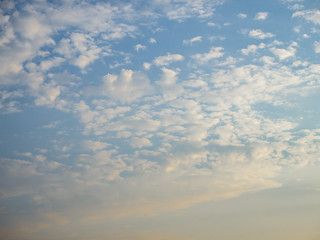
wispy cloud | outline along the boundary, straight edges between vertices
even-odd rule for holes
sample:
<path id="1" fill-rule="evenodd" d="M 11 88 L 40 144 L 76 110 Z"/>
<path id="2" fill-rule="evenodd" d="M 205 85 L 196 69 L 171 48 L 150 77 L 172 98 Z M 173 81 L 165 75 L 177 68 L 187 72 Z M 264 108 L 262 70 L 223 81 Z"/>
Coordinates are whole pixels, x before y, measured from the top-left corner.
<path id="1" fill-rule="evenodd" d="M 183 44 L 187 45 L 191 45 L 195 42 L 201 42 L 202 40 L 202 36 L 198 36 L 196 37 L 195 37 L 189 40 L 183 40 Z"/>
<path id="2" fill-rule="evenodd" d="M 241 13 L 237 14 L 238 17 L 242 19 L 248 18 L 247 17 L 247 15 L 243 13 Z"/>
<path id="3" fill-rule="evenodd" d="M 314 9 L 315 10 L 310 10 L 298 11 L 294 13 L 293 13 L 292 17 L 302 17 L 309 21 L 310 21 L 317 25 L 320 25 L 320 10 Z"/>

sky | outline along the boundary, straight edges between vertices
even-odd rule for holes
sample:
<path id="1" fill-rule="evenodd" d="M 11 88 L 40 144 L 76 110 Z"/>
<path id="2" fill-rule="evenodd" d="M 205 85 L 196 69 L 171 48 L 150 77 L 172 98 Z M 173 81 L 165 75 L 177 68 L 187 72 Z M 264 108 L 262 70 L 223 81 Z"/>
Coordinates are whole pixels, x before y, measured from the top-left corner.
<path id="1" fill-rule="evenodd" d="M 0 238 L 10 240 L 214 240 L 244 239 L 249 240 L 319 240 L 320 235 L 320 0 L 152 0 L 148 1 L 136 0 L 68 0 L 62 1 L 50 0 L 1 0 L 0 8 Z"/>

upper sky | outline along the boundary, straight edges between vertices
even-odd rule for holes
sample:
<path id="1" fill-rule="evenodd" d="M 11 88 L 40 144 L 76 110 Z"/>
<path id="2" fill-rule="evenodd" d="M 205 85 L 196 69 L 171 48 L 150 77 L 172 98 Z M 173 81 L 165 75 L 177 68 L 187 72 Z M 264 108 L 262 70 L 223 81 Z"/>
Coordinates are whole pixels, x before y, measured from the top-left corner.
<path id="1" fill-rule="evenodd" d="M 83 0 L 47 1 L 1 0 L 0 8 L 0 238 L 10 240 L 61 239 L 88 240 L 231 240 L 235 239 L 258 240 L 315 240 L 320 239 L 320 11 L 320 0 L 124 0 L 116 1 Z"/>

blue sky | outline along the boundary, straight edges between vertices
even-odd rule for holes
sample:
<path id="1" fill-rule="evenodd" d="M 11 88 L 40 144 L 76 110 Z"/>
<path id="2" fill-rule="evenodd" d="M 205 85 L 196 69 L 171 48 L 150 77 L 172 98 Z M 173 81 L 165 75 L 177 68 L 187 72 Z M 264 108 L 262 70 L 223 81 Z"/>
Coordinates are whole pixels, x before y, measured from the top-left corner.
<path id="1" fill-rule="evenodd" d="M 0 234 L 4 239 L 86 239 L 169 240 L 249 239 L 297 239 L 315 240 L 320 238 L 320 179 L 319 175 L 320 141 L 320 56 L 320 2 L 316 0 L 301 0 L 241 1 L 229 0 L 76 1 L 13 1 L 5 0 L 0 3 Z"/>

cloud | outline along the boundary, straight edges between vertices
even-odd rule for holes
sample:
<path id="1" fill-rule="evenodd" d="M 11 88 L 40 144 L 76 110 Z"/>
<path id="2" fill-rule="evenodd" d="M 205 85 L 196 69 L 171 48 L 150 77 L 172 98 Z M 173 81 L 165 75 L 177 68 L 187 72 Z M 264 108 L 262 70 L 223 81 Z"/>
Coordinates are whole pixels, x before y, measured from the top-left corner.
<path id="1" fill-rule="evenodd" d="M 82 69 L 89 65 L 91 63 L 98 59 L 102 49 L 96 46 L 93 40 L 89 35 L 80 33 L 72 33 L 69 39 L 65 39 L 60 40 L 59 44 L 55 51 L 60 54 L 71 60 L 72 64 Z"/>
<path id="2" fill-rule="evenodd" d="M 160 80 L 156 82 L 157 84 L 161 86 L 162 94 L 163 92 L 163 97 L 165 101 L 169 101 L 174 99 L 181 95 L 183 91 L 183 87 L 177 84 L 177 80 L 178 80 L 177 76 L 178 72 L 166 68 L 162 68 L 162 76 Z"/>
<path id="3" fill-rule="evenodd" d="M 314 43 L 314 47 L 315 53 L 320 53 L 320 42 L 316 41 Z"/>
<path id="4" fill-rule="evenodd" d="M 253 29 L 255 30 L 251 30 L 249 33 L 249 37 L 256 38 L 256 39 L 260 39 L 271 38 L 275 36 L 275 35 L 269 32 L 265 33 L 262 30 L 258 29 Z"/>
<path id="5" fill-rule="evenodd" d="M 18 159 L 14 159 L 0 158 L 2 172 L 1 176 L 0 197 L 2 198 L 6 198 L 23 195 L 24 194 L 32 194 L 34 193 L 46 185 L 47 181 L 44 177 L 43 173 L 39 172 L 37 168 L 37 164 L 32 162 Z M 29 154 L 28 157 L 32 157 Z"/>
<path id="6" fill-rule="evenodd" d="M 15 99 L 20 98 L 24 96 L 24 94 L 22 90 L 18 90 L 10 91 L 0 90 L 0 97 L 1 95 L 0 102 L 0 112 L 5 114 L 10 113 L 18 112 L 22 111 L 20 108 L 19 103 L 16 101 L 12 99 Z"/>
<path id="7" fill-rule="evenodd" d="M 103 77 L 103 84 L 97 88 L 91 87 L 86 88 L 86 93 L 90 96 L 107 96 L 113 99 L 124 103 L 129 102 L 135 101 L 143 96 L 151 94 L 154 91 L 150 85 L 150 81 L 147 76 L 139 72 L 135 72 L 131 70 L 122 69 L 120 75 L 108 74 Z"/>
<path id="8" fill-rule="evenodd" d="M 84 148 L 94 152 L 99 151 L 105 149 L 110 146 L 112 145 L 105 142 L 98 141 L 86 140 L 87 141 L 83 141 L 83 146 Z"/>
<path id="9" fill-rule="evenodd" d="M 150 63 L 144 62 L 143 65 L 143 67 L 145 70 L 149 70 L 151 68 L 152 64 Z"/>
<path id="10" fill-rule="evenodd" d="M 133 138 L 131 141 L 130 145 L 135 148 L 139 148 L 152 146 L 152 142 L 148 139 L 146 138 Z"/>
<path id="11" fill-rule="evenodd" d="M 139 44 L 138 43 L 135 47 L 135 49 L 138 53 L 140 50 L 145 50 L 146 48 L 146 46 Z"/>
<path id="12" fill-rule="evenodd" d="M 105 2 L 80 2 L 68 1 L 61 3 L 38 1 L 20 5 L 12 11 L 12 16 L 6 17 L 1 10 L 0 25 L 1 74 L 0 107 L 2 114 L 22 110 L 27 112 L 2 117 L 7 120 L 21 118 L 25 125 L 30 125 L 30 114 L 35 112 L 33 125 L 37 131 L 21 126 L 13 137 L 21 139 L 15 144 L 2 140 L 3 147 L 9 144 L 6 155 L 10 155 L 10 149 L 18 149 L 12 158 L 0 158 L 0 193 L 3 206 L 0 211 L 10 217 L 1 231 L 9 226 L 14 235 L 41 239 L 44 234 L 52 238 L 92 239 L 91 225 L 120 221 L 126 216 L 148 216 L 184 208 L 203 202 L 234 197 L 244 193 L 282 186 L 284 173 L 318 163 L 320 152 L 318 121 L 312 115 L 317 109 L 315 93 L 319 90 L 320 65 L 313 58 L 303 59 L 303 45 L 294 42 L 287 44 L 283 36 L 269 44 L 246 38 L 239 50 L 221 41 L 221 47 L 207 47 L 200 36 L 183 41 L 184 36 L 175 39 L 177 43 L 198 44 L 182 54 L 166 53 L 166 47 L 178 51 L 181 46 L 161 44 L 161 36 L 158 41 L 150 37 L 159 25 L 157 21 L 168 23 L 166 31 L 170 33 L 172 21 L 163 21 L 164 15 L 179 22 L 194 16 L 205 18 L 214 12 L 217 1 L 189 1 L 154 0 L 137 9 L 136 1 L 126 4 L 113 5 Z M 251 37 L 261 40 L 275 35 L 258 29 L 246 32 Z M 313 39 L 314 52 L 319 53 L 319 42 Z M 149 52 L 138 51 L 145 47 L 136 42 L 146 43 Z M 130 68 L 119 69 L 108 66 L 118 67 L 123 64 L 130 64 Z M 69 229 L 78 229 L 76 238 Z M 38 150 L 49 145 L 53 146 L 46 151 Z M 203 28 L 210 28 L 202 21 L 198 21 Z M 122 39 L 127 36 L 136 38 L 131 41 Z M 157 43 L 157 48 L 149 48 L 149 44 Z M 178 62 L 181 69 L 172 67 Z M 199 53 L 195 49 L 208 49 Z M 20 142 L 32 140 L 27 145 Z M 150 23 L 150 29 L 144 22 Z"/>
<path id="13" fill-rule="evenodd" d="M 289 9 L 294 10 L 300 10 L 304 8 L 304 5 L 300 4 L 295 4 L 293 5 L 288 7 Z"/>
<path id="14" fill-rule="evenodd" d="M 274 47 L 270 48 L 270 51 L 275 55 L 281 60 L 282 60 L 286 59 L 290 57 L 294 57 L 295 56 L 297 43 L 295 42 L 291 44 L 287 49 L 277 48 Z"/>
<path id="15" fill-rule="evenodd" d="M 0 18 L 3 19 L 1 23 L 5 30 L 0 37 L 0 46 L 8 45 L 9 47 L 3 48 L 1 54 L 6 60 L 0 61 L 0 74 L 11 72 L 17 73 L 23 70 L 22 64 L 27 60 L 31 60 L 37 56 L 37 51 L 44 46 L 52 46 L 56 44 L 52 37 L 59 31 L 74 27 L 80 30 L 76 33 L 73 33 L 69 38 L 65 38 L 60 41 L 57 52 L 71 60 L 71 63 L 81 68 L 84 68 L 97 59 L 102 51 L 97 45 L 93 44 L 92 37 L 103 32 L 103 38 L 108 39 L 117 39 L 122 38 L 134 32 L 136 28 L 122 22 L 134 14 L 129 7 L 120 9 L 113 8 L 110 4 L 97 4 L 98 8 L 94 5 L 85 3 L 81 5 L 73 3 L 64 3 L 60 5 L 51 4 L 48 8 L 43 1 L 31 5 L 23 4 L 20 7 L 20 14 L 12 15 L 9 19 L 7 15 Z"/>
<path id="16" fill-rule="evenodd" d="M 282 0 L 282 2 L 287 3 L 298 2 L 302 2 L 305 0 Z"/>
<path id="17" fill-rule="evenodd" d="M 212 22 L 208 22 L 207 25 L 213 27 L 219 27 L 220 29 L 220 25 Z"/>
<path id="18" fill-rule="evenodd" d="M 237 17 L 243 19 L 247 18 L 247 15 L 243 13 L 239 13 L 238 15 L 237 13 Z"/>
<path id="19" fill-rule="evenodd" d="M 189 40 L 183 40 L 183 44 L 186 45 L 191 45 L 195 42 L 201 42 L 202 40 L 202 36 L 198 36 L 196 37 L 195 37 Z"/>
<path id="20" fill-rule="evenodd" d="M 58 66 L 65 61 L 65 59 L 60 57 L 54 57 L 54 58 L 46 60 L 43 60 L 40 64 L 41 71 L 47 71 L 54 67 L 57 67 Z"/>
<path id="21" fill-rule="evenodd" d="M 212 47 L 208 53 L 198 54 L 194 54 L 196 55 L 190 56 L 197 62 L 195 63 L 204 64 L 213 59 L 219 58 L 223 56 L 225 54 L 221 51 L 225 50 L 221 47 Z"/>
<path id="22" fill-rule="evenodd" d="M 268 16 L 268 12 L 259 12 L 256 14 L 254 19 L 257 20 L 266 20 Z"/>
<path id="23" fill-rule="evenodd" d="M 263 43 L 258 44 L 260 45 L 250 45 L 245 49 L 241 49 L 242 54 L 247 55 L 251 53 L 255 54 L 254 53 L 259 49 L 262 49 L 266 47 L 267 46 Z"/>
<path id="24" fill-rule="evenodd" d="M 34 103 L 38 106 L 47 105 L 51 105 L 55 102 L 56 98 L 60 95 L 61 91 L 60 92 L 60 87 L 56 86 L 53 84 L 44 84 L 39 91 L 37 98 Z"/>
<path id="25" fill-rule="evenodd" d="M 293 13 L 292 17 L 302 17 L 306 19 L 308 21 L 310 21 L 317 25 L 320 25 L 320 10 L 314 9 L 315 10 L 310 10 L 298 11 L 294 13 Z"/>
<path id="26" fill-rule="evenodd" d="M 173 54 L 169 53 L 165 56 L 162 56 L 156 57 L 153 61 L 154 64 L 158 66 L 166 66 L 172 63 L 172 62 L 183 61 L 185 57 L 179 54 Z"/>
<path id="27" fill-rule="evenodd" d="M 2 30 L 3 30 L 0 35 L 0 47 L 3 47 L 1 46 L 6 45 L 12 41 L 15 37 L 14 30 L 12 26 L 9 22 L 10 17 L 8 16 L 9 15 L 5 16 L 0 13 L 0 25 Z"/>
<path id="28" fill-rule="evenodd" d="M 153 44 L 157 43 L 156 39 L 152 38 L 151 39 L 150 37 L 149 42 Z"/>
<path id="29" fill-rule="evenodd" d="M 202 0 L 195 2 L 191 0 L 189 0 L 181 2 L 175 2 L 170 0 L 168 1 L 160 1 L 156 0 L 152 2 L 161 7 L 163 11 L 170 20 L 175 20 L 182 21 L 187 18 L 193 17 L 206 18 L 212 16 L 215 10 L 215 7 L 220 5 L 224 3 L 224 1 L 216 1 Z"/>

